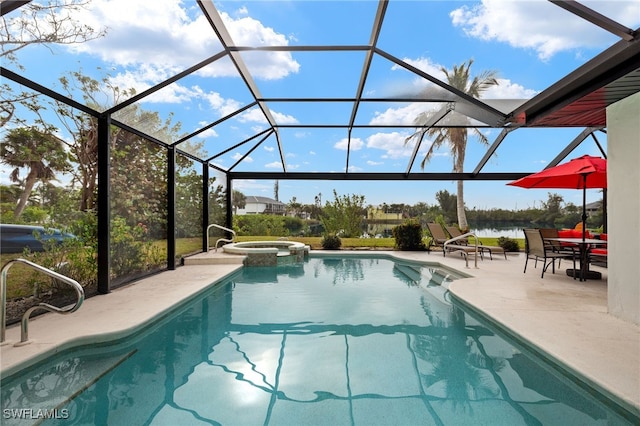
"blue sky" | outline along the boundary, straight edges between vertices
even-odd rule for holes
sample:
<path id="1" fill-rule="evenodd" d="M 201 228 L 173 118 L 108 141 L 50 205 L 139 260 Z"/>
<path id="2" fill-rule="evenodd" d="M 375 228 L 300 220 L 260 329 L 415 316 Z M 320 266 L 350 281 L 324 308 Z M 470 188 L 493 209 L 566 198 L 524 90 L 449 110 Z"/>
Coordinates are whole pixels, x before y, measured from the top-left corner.
<path id="1" fill-rule="evenodd" d="M 612 35 L 546 1 L 390 1 L 377 47 L 442 80 L 441 66 L 447 69 L 473 58 L 472 72 L 497 71 L 500 84 L 485 92 L 484 99 L 529 99 L 617 41 Z M 24 48 L 18 55 L 25 77 L 59 90 L 58 77 L 77 70 L 100 80 L 107 74 L 113 85 L 142 91 L 220 51 L 219 42 L 194 1 L 91 0 L 90 10 L 76 16 L 86 24 L 109 31 L 106 37 L 79 45 Z M 295 1 L 223 1 L 214 3 L 237 46 L 288 45 L 367 45 L 378 3 L 371 1 Z M 246 52 L 242 56 L 263 97 L 355 97 L 365 52 Z M 231 63 L 223 59 L 167 87 L 141 102 L 141 107 L 180 122 L 185 135 L 240 108 L 253 100 Z M 331 199 L 334 188 L 339 194 L 363 194 L 367 204 L 435 202 L 435 192 L 443 189 L 456 193 L 455 182 L 396 182 L 284 181 L 279 182 L 279 200 L 311 203 L 321 193 L 323 202 Z M 297 172 L 343 172 L 346 164 L 347 129 L 306 129 L 280 129 L 287 171 Z M 508 136 L 483 171 L 539 171 L 584 129 L 519 129 Z M 351 136 L 350 172 L 405 172 L 413 146 L 403 144 L 411 129 L 391 128 L 355 129 Z M 561 194 L 566 201 L 581 205 L 581 191 L 528 190 L 506 186 L 504 182 L 465 182 L 465 201 L 469 208 L 497 208 L 516 209 L 539 206 L 550 191 Z M 352 112 L 351 103 L 270 103 L 273 119 L 279 124 L 346 124 Z M 426 88 L 429 83 L 382 57 L 375 56 L 364 91 L 367 97 L 414 94 Z M 197 138 L 211 155 L 268 128 L 264 115 L 256 107 L 219 126 L 205 132 Z M 421 110 L 439 107 L 422 103 L 370 103 L 360 106 L 355 124 L 387 124 L 410 123 Z M 271 136 L 251 152 L 234 171 L 283 171 L 275 136 Z M 635 30 L 640 24 L 640 0 L 581 3 Z M 274 181 L 237 181 L 234 188 L 248 195 L 274 196 Z M 447 148 L 436 152 L 425 172 L 450 172 L 453 166 Z M 464 170 L 472 171 L 487 149 L 470 136 Z M 255 146 L 257 139 L 214 160 L 225 170 Z M 600 154 L 595 142 L 587 140 L 568 157 Z M 492 143 L 500 129 L 487 129 L 482 131 Z M 589 191 L 588 202 L 602 198 L 599 191 Z M 597 133 L 598 141 L 606 148 L 606 134 Z M 2 166 L 2 182 L 6 184 L 8 170 Z M 115 118 L 127 121 L 126 111 Z M 419 158 L 411 171 L 420 171 Z M 113 100 L 103 99 L 105 107 Z"/>

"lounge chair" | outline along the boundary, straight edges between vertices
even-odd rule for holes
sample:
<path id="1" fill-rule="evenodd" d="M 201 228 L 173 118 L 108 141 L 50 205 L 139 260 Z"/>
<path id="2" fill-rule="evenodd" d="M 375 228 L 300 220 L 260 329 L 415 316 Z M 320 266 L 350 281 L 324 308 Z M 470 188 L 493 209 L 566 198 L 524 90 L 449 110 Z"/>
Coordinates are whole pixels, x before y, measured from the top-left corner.
<path id="1" fill-rule="evenodd" d="M 475 254 L 476 250 L 475 246 L 466 245 L 455 241 L 452 242 L 450 237 L 446 233 L 443 227 L 437 223 L 427 223 L 427 226 L 432 238 L 431 244 L 442 249 L 444 256 L 448 252 L 458 252 L 465 256 L 469 254 Z M 478 252 L 482 259 L 483 253 L 480 245 L 478 248 Z"/>
<path id="2" fill-rule="evenodd" d="M 506 252 L 503 247 L 497 246 L 488 246 L 479 244 L 477 248 L 483 252 L 489 253 L 490 258 L 492 261 L 492 253 L 494 252 L 498 253 L 502 253 L 507 260 Z M 451 236 L 451 238 L 455 238 L 464 235 L 457 226 L 445 226 L 446 230 Z M 469 245 L 467 239 L 458 240 L 460 244 L 465 245 Z"/>
<path id="3" fill-rule="evenodd" d="M 449 238 L 440 224 L 436 223 L 427 223 L 428 230 L 431 235 L 431 244 L 441 248 Z"/>
<path id="4" fill-rule="evenodd" d="M 555 273 L 555 260 L 562 259 L 572 259 L 573 263 L 573 270 L 576 271 L 576 254 L 569 252 L 560 252 L 554 251 L 553 246 L 545 244 L 540 229 L 524 229 L 525 239 L 525 263 L 524 272 L 525 274 L 529 258 L 535 260 L 535 267 L 537 267 L 537 261 L 542 258 L 543 264 L 541 278 L 544 278 L 544 273 L 551 264 L 552 268 L 552 273 Z M 574 274 L 574 279 L 576 279 L 576 274 Z"/>

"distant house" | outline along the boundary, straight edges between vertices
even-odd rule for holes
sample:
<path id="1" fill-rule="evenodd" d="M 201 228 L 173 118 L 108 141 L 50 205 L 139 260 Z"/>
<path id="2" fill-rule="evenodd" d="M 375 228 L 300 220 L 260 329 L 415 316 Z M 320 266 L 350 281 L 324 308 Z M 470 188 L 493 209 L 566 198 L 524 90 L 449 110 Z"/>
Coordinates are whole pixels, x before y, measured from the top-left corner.
<path id="1" fill-rule="evenodd" d="M 586 204 L 585 209 L 588 214 L 596 214 L 602 211 L 602 201 L 597 201 L 590 203 Z"/>
<path id="2" fill-rule="evenodd" d="M 380 207 L 376 207 L 370 206 L 367 210 L 367 219 L 376 220 L 401 220 L 405 218 L 404 212 L 386 212 Z"/>
<path id="3" fill-rule="evenodd" d="M 246 196 L 246 203 L 244 208 L 238 208 L 236 213 L 237 215 L 260 214 L 285 215 L 286 211 L 285 204 L 279 201 L 267 197 L 257 196 Z"/>

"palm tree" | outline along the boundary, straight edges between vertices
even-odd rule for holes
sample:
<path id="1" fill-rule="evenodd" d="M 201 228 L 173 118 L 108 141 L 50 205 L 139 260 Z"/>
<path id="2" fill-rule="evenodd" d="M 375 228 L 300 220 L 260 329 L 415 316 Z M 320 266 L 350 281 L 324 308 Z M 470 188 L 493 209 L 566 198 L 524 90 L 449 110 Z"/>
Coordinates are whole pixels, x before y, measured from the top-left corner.
<path id="1" fill-rule="evenodd" d="M 450 145 L 453 163 L 453 172 L 462 173 L 464 169 L 464 163 L 468 132 L 467 128 L 423 128 L 430 116 L 428 112 L 419 115 L 414 121 L 416 125 L 423 127 L 405 139 L 405 144 L 414 139 L 418 143 L 425 135 L 434 138 L 433 143 L 425 155 L 421 163 L 421 169 L 425 168 L 435 150 L 439 148 L 447 141 Z M 470 80 L 470 69 L 474 60 L 470 59 L 467 63 L 463 63 L 459 66 L 454 65 L 453 70 L 448 70 L 442 66 L 441 70 L 445 75 L 449 85 L 475 98 L 479 98 L 482 93 L 490 87 L 498 84 L 496 71 L 485 71 Z M 468 229 L 468 225 L 464 205 L 463 180 L 458 180 L 457 185 L 457 214 L 459 227 L 464 230 Z M 482 145 L 488 145 L 488 139 L 475 127 L 473 131 Z"/>
<path id="2" fill-rule="evenodd" d="M 19 169 L 28 168 L 28 173 L 23 183 L 24 187 L 17 203 L 14 213 L 14 217 L 17 221 L 22 214 L 36 182 L 41 181 L 45 182 L 55 179 L 55 172 L 65 171 L 69 168 L 68 157 L 61 140 L 49 131 L 43 131 L 35 127 L 23 127 L 11 129 L 7 132 L 0 147 L 0 161 L 14 168 L 10 175 L 11 182 L 21 182 Z"/>
<path id="3" fill-rule="evenodd" d="M 234 208 L 234 214 L 236 214 L 238 208 L 242 208 L 241 209 L 246 207 L 246 197 L 242 192 L 235 190 L 233 190 L 232 197 L 232 204 Z"/>

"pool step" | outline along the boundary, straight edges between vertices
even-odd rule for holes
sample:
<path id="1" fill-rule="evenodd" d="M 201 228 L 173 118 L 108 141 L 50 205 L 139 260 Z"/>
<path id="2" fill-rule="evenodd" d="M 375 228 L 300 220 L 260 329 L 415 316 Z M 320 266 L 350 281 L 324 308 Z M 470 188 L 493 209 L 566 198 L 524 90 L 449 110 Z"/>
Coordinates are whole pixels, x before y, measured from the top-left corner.
<path id="1" fill-rule="evenodd" d="M 452 274 L 443 269 L 436 268 L 417 265 L 412 265 L 399 263 L 395 263 L 394 269 L 400 272 L 409 279 L 412 283 L 416 284 L 425 283 L 428 287 L 437 286 L 447 286 L 450 281 L 457 279 Z"/>
<path id="2" fill-rule="evenodd" d="M 400 272 L 405 276 L 412 282 L 417 284 L 421 282 L 422 278 L 422 274 L 420 266 L 409 265 L 407 264 L 395 263 L 393 268 Z"/>

